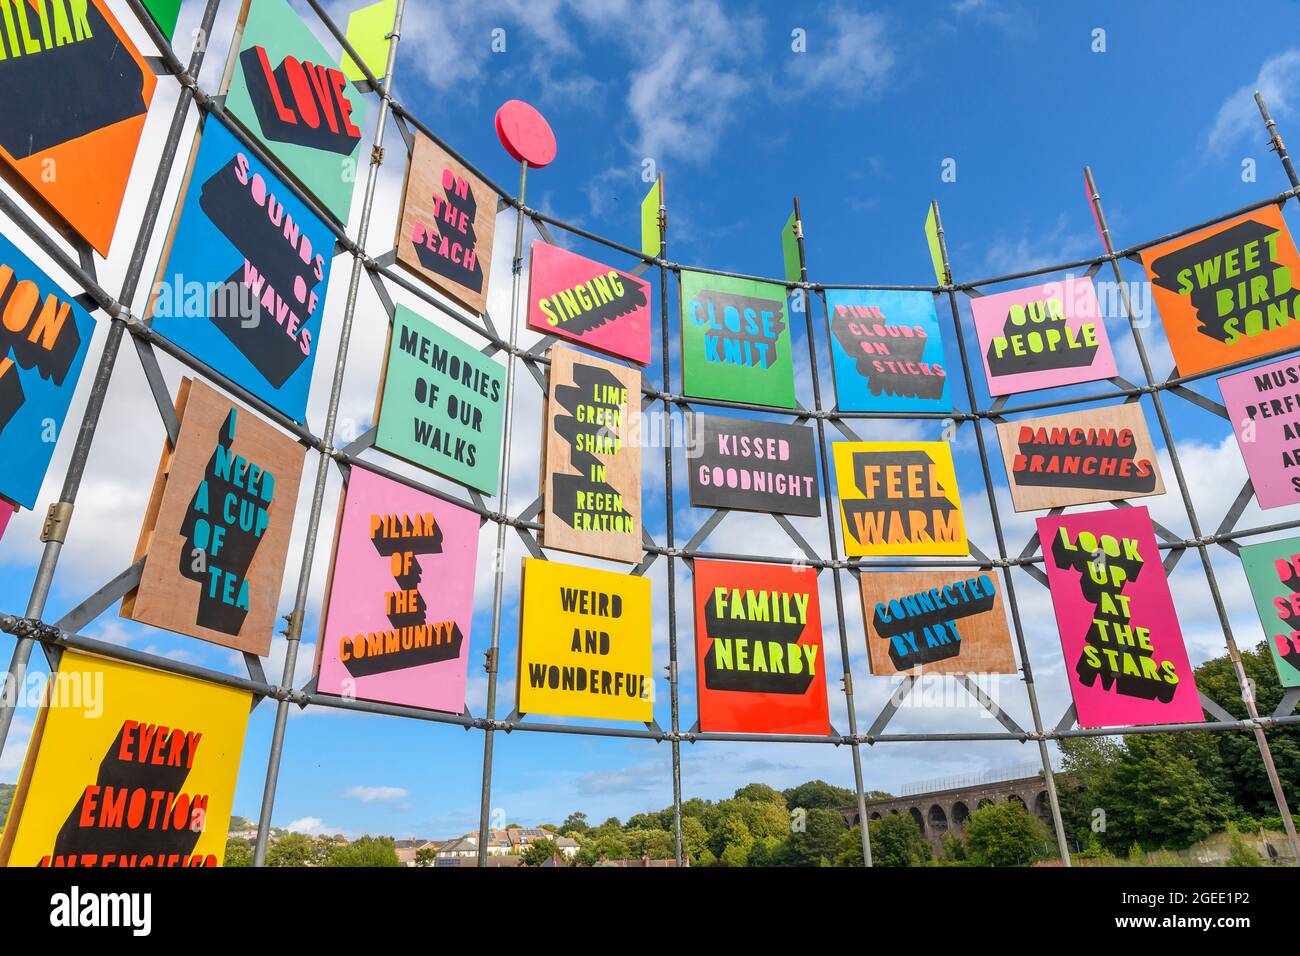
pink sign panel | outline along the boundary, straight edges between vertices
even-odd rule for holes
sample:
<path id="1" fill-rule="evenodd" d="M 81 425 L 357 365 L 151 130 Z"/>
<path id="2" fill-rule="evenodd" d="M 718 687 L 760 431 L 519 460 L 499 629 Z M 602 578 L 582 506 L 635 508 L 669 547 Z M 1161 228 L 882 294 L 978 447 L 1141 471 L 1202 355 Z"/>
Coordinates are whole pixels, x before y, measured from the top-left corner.
<path id="1" fill-rule="evenodd" d="M 1220 378 L 1219 386 L 1260 507 L 1270 509 L 1300 502 L 1300 360 L 1293 356 L 1277 362 Z"/>
<path id="2" fill-rule="evenodd" d="M 1118 372 L 1091 278 L 1084 276 L 971 299 L 971 305 L 981 356 L 991 397 L 1112 378 Z"/>
<path id="3" fill-rule="evenodd" d="M 480 520 L 477 514 L 356 466 L 352 467 L 339 520 L 324 619 L 317 650 L 318 689 L 324 693 L 456 713 L 463 712 Z"/>
<path id="4" fill-rule="evenodd" d="M 529 289 L 528 327 L 537 331 L 558 336 L 588 348 L 644 365 L 650 361 L 650 287 L 648 283 L 627 273 L 544 242 L 532 244 Z"/>
<path id="5" fill-rule="evenodd" d="M 9 522 L 16 510 L 16 506 L 4 498 L 0 498 L 0 538 L 2 538 Z"/>
<path id="6" fill-rule="evenodd" d="M 1205 719 L 1147 508 L 1135 507 L 1038 518 L 1037 525 L 1063 648 L 1067 673 L 1081 728 L 1197 722 Z"/>

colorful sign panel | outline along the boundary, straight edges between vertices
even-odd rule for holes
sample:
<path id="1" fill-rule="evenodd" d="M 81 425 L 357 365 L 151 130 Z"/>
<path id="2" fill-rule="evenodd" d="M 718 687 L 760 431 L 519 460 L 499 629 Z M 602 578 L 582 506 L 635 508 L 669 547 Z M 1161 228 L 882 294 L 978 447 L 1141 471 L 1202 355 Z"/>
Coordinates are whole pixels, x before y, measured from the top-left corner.
<path id="1" fill-rule="evenodd" d="M 486 311 L 498 195 L 466 167 L 425 135 L 416 133 L 408 167 L 396 243 L 397 261 L 476 314 Z"/>
<path id="2" fill-rule="evenodd" d="M 524 560 L 515 704 L 520 714 L 530 713 L 647 722 L 652 721 L 654 693 L 651 640 L 651 583 L 647 578 L 529 558 Z"/>
<path id="3" fill-rule="evenodd" d="M 272 171 L 244 149 L 228 128 L 214 117 L 208 117 L 196 147 L 153 292 L 151 311 L 154 330 L 293 420 L 305 422 L 307 398 L 322 326 L 335 234 L 298 199 Z"/>
<path id="4" fill-rule="evenodd" d="M 991 397 L 1112 378 L 1117 374 L 1116 364 L 1091 278 L 1084 276 L 971 299 L 971 308 Z"/>
<path id="5" fill-rule="evenodd" d="M 11 519 L 17 510 L 16 506 L 12 503 L 5 499 L 0 498 L 0 539 L 3 539 L 4 534 Z"/>
<path id="6" fill-rule="evenodd" d="M 1265 510 L 1300 502 L 1300 358 L 1289 357 L 1279 361 L 1220 378 L 1219 385 L 1238 445 L 1249 474 L 1259 506 Z"/>
<path id="7" fill-rule="evenodd" d="M 1278 206 L 1270 205 L 1143 251 L 1140 255 L 1152 284 L 1153 294 L 1178 371 L 1185 376 L 1300 345 L 1300 257 Z"/>
<path id="8" fill-rule="evenodd" d="M 3 5 L 4 31 L 0 31 L 0 87 L 4 92 L 7 107 L 0 111 L 0 156 L 14 172 L 25 195 L 50 209 L 103 256 L 107 256 L 156 82 L 153 72 L 103 0 L 52 0 L 38 3 L 26 0 Z"/>
<path id="9" fill-rule="evenodd" d="M 1241 546 L 1239 553 L 1282 687 L 1300 687 L 1300 537 Z"/>
<path id="10" fill-rule="evenodd" d="M 838 442 L 833 445 L 836 479 L 841 511 L 841 524 L 846 553 L 849 557 L 888 555 L 921 556 L 967 555 L 969 549 L 950 447 L 946 442 Z"/>
<path id="11" fill-rule="evenodd" d="M 369 5 L 349 12 L 345 33 L 348 42 L 360 56 L 365 65 L 375 77 L 382 80 L 386 71 L 396 12 L 396 0 L 380 0 Z M 349 80 L 361 82 L 365 80 L 364 71 L 345 51 L 342 55 L 342 67 L 345 75 Z"/>
<path id="12" fill-rule="evenodd" d="M 700 730 L 707 732 L 772 733 L 825 735 L 830 732 L 817 577 L 813 570 L 782 565 L 698 560 L 694 562 L 696 667 Z"/>
<path id="13" fill-rule="evenodd" d="M 758 420 L 695 414 L 691 418 L 693 443 L 688 456 L 690 487 L 691 506 L 809 516 L 820 516 L 821 507 L 814 433 L 810 427 Z"/>
<path id="14" fill-rule="evenodd" d="M 685 271 L 681 272 L 681 302 L 683 389 L 688 396 L 743 402 L 782 408 L 795 408 L 792 350 L 785 287 L 772 283 Z"/>
<path id="15" fill-rule="evenodd" d="M 93 656 L 66 649 L 47 687 L 0 843 L 0 866 L 80 867 L 213 867 L 222 865 L 251 700 L 249 692 Z"/>
<path id="16" fill-rule="evenodd" d="M 949 390 L 942 337 L 932 292 L 828 290 L 826 294 L 834 375 L 838 407 L 843 411 L 947 412 L 954 408 Z"/>
<path id="17" fill-rule="evenodd" d="M 538 332 L 555 335 L 594 350 L 644 365 L 650 361 L 650 285 L 644 280 L 545 242 L 537 241 L 532 244 L 530 257 L 528 326 Z"/>
<path id="18" fill-rule="evenodd" d="M 302 445 L 200 381 L 184 379 L 176 402 L 181 429 L 174 449 L 165 446 L 136 549 L 136 559 L 146 558 L 139 584 L 122 602 L 123 617 L 264 656 L 269 652 L 305 453 Z"/>
<path id="19" fill-rule="evenodd" d="M 1163 494 L 1165 490 L 1145 418 L 1138 402 L 1038 418 L 997 423 L 997 430 L 1014 508 L 1019 512 Z"/>
<path id="20" fill-rule="evenodd" d="M 546 434 L 542 472 L 544 487 L 542 546 L 632 563 L 642 559 L 640 373 L 624 366 L 587 355 L 565 346 L 550 348 Z"/>
<path id="21" fill-rule="evenodd" d="M 170 40 L 173 36 L 178 19 L 182 0 L 141 0 L 143 5 L 164 35 Z"/>
<path id="22" fill-rule="evenodd" d="M 376 448 L 490 495 L 496 494 L 502 437 L 505 369 L 467 343 L 398 304 L 390 332 L 376 416 Z"/>
<path id="23" fill-rule="evenodd" d="M 338 522 L 316 665 L 319 690 L 324 693 L 457 713 L 463 711 L 480 521 L 477 514 L 356 466 L 350 472 Z"/>
<path id="24" fill-rule="evenodd" d="M 95 323 L 88 313 L 14 245 L 0 235 L 0 493 L 29 510 L 34 507 L 93 336 Z"/>
<path id="25" fill-rule="evenodd" d="M 1016 666 L 1002 600 L 1000 580 L 994 571 L 863 572 L 860 576 L 860 589 L 871 673 L 876 675 L 1016 673 Z"/>
<path id="26" fill-rule="evenodd" d="M 1043 517 L 1036 520 L 1072 694 L 1081 728 L 1204 721 L 1204 714 L 1147 508 L 1137 507 Z"/>
<path id="27" fill-rule="evenodd" d="M 365 96 L 354 88 L 336 62 L 285 0 L 245 0 L 227 68 L 226 108 L 339 222 L 346 222 L 359 169 L 362 138 L 367 109 Z"/>

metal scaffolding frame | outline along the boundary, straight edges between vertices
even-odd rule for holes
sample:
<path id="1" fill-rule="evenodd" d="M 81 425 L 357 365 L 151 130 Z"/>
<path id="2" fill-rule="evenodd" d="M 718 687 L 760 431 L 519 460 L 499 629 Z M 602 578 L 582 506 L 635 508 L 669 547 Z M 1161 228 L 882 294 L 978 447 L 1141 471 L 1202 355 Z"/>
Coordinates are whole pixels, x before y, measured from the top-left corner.
<path id="1" fill-rule="evenodd" d="M 1264 730 L 1300 724 L 1300 688 L 1288 691 L 1272 715 L 1259 714 L 1209 556 L 1214 545 L 1236 555 L 1241 538 L 1300 527 L 1300 519 L 1245 529 L 1235 527 L 1254 493 L 1248 480 L 1214 533 L 1202 532 L 1162 402 L 1166 392 L 1226 419 L 1225 406 L 1188 388 L 1189 383 L 1292 353 L 1289 348 L 1195 375 L 1154 376 L 1119 264 L 1144 249 L 1258 208 L 1300 196 L 1300 181 L 1262 98 L 1255 99 L 1292 189 L 1159 238 L 1120 250 L 1114 247 L 1091 171 L 1084 170 L 1105 249 L 1097 257 L 963 283 L 954 282 L 942 225 L 938 226 L 944 281 L 936 285 L 827 284 L 810 281 L 798 199 L 794 201 L 799 280 L 780 280 L 670 262 L 661 177 L 658 256 L 650 256 L 526 206 L 527 163 L 522 164 L 517 197 L 492 181 L 405 108 L 390 90 L 406 0 L 397 0 L 385 75 L 376 78 L 317 0 L 305 1 L 366 77 L 356 85 L 380 99 L 355 239 L 288 176 L 284 184 L 335 233 L 337 254 L 351 255 L 352 265 L 324 426 L 319 434 L 288 418 L 157 333 L 131 310 L 192 103 L 199 109 L 198 136 L 209 115 L 225 121 L 242 145 L 274 170 L 283 167 L 224 112 L 223 98 L 202 91 L 197 80 L 221 0 L 207 0 L 188 64 L 182 64 L 140 0 L 125 0 L 160 53 L 149 61 L 178 82 L 179 94 L 118 298 L 99 286 L 92 251 L 81 239 L 69 238 L 70 252 L 50 237 L 14 199 L 0 191 L 0 211 L 83 290 L 77 301 L 108 316 L 109 327 L 59 498 L 50 508 L 41 540 L 45 543 L 24 615 L 0 613 L 0 629 L 18 637 L 0 704 L 0 750 L 6 741 L 32 650 L 40 644 L 53 670 L 66 647 L 248 691 L 277 702 L 254 861 L 264 865 L 289 706 L 319 706 L 448 724 L 485 733 L 478 855 L 486 860 L 494 732 L 536 732 L 666 741 L 671 745 L 675 856 L 682 864 L 680 744 L 703 742 L 806 743 L 848 747 L 852 756 L 859 821 L 866 819 L 861 747 L 890 742 L 1010 740 L 1037 744 L 1061 861 L 1069 866 L 1069 854 L 1047 742 L 1071 737 L 1195 731 L 1249 731 L 1257 743 L 1292 849 L 1300 860 L 1300 846 Z M 523 234 L 527 220 L 544 242 L 554 243 L 552 227 L 636 260 L 635 274 L 659 271 L 660 388 L 642 371 L 642 408 L 662 407 L 665 516 L 664 544 L 643 530 L 643 560 L 629 573 L 643 575 L 662 556 L 667 574 L 670 729 L 540 723 L 514 711 L 502 721 L 495 716 L 504 579 L 502 554 L 511 528 L 533 557 L 546 558 L 539 542 L 541 497 L 513 515 L 508 505 L 515 371 L 519 365 L 545 394 L 548 336 L 526 349 L 517 345 Z M 245 653 L 247 678 L 97 640 L 78 633 L 138 584 L 144 560 L 135 562 L 54 623 L 44 620 L 45 608 L 122 342 L 129 333 L 171 442 L 180 428 L 155 349 L 217 384 L 287 431 L 319 456 L 292 612 L 287 617 L 285 666 L 278 684 L 268 681 L 259 657 Z M 1185 539 L 1156 523 L 1167 574 L 1189 549 L 1198 552 L 1249 717 L 1242 721 L 1202 693 L 1202 705 L 1213 719 L 1204 723 L 1090 729 L 1077 728 L 1073 706 L 1050 729 L 1041 719 L 1013 574 L 1018 569 L 1045 586 L 1036 536 L 1014 555 L 1007 548 L 983 429 L 1018 414 L 1112 400 L 1138 402 L 1151 397 L 1193 537 Z M 683 547 L 675 541 L 672 419 L 700 407 L 719 407 L 815 423 L 830 556 L 822 558 L 784 515 L 771 515 L 811 570 L 832 573 L 849 732 L 820 735 L 713 733 L 680 729 L 678 670 L 676 559 L 692 570 L 695 558 L 789 564 L 789 557 L 702 550 L 729 511 L 715 508 Z M 470 510 L 497 529 L 492 623 L 486 662 L 489 698 L 481 717 L 319 694 L 314 679 L 299 689 L 293 683 L 331 460 L 344 473 L 357 466 Z M 360 456 L 374 443 L 374 428 L 342 447 L 335 446 L 337 420 L 361 274 L 365 273 L 392 323 L 395 309 L 388 282 L 485 340 L 484 355 L 504 354 L 507 380 L 500 487 L 496 509 L 472 489 L 460 497 Z M 905 676 L 864 733 L 858 727 L 841 577 L 873 569 L 961 568 L 1000 569 L 1034 726 L 1024 729 L 967 676 L 954 679 L 1004 727 L 1000 733 L 885 733 L 918 678 Z M 854 441 L 853 421 L 926 419 L 973 427 L 997 546 L 992 556 L 972 542 L 969 559 L 843 559 L 839 557 L 827 425 Z M 1108 262 L 1120 287 L 1124 311 L 1144 373 L 1144 385 L 1113 377 L 1112 390 L 1011 406 L 1005 396 L 979 409 L 957 295 L 978 296 L 983 286 L 1078 269 L 1094 277 Z M 395 249 L 373 258 L 366 249 L 389 112 L 409 154 L 419 130 L 480 177 L 516 215 L 509 327 L 502 334 L 488 313 L 470 316 L 397 268 Z M 834 289 L 924 291 L 948 299 L 969 409 L 945 413 L 843 412 L 822 402 L 813 300 L 828 317 L 825 292 Z M 787 411 L 757 404 L 692 397 L 672 392 L 669 275 L 680 283 L 682 270 L 782 284 L 804 313 L 814 406 Z M 861 826 L 864 863 L 871 864 L 869 830 Z"/>

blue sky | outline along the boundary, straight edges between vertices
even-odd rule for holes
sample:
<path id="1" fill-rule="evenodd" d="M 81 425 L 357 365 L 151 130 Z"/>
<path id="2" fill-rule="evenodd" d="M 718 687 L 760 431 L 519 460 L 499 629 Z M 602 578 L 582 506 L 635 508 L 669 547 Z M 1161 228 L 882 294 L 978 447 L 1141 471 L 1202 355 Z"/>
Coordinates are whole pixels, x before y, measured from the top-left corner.
<path id="1" fill-rule="evenodd" d="M 933 279 L 920 227 L 930 198 L 939 199 L 956 276 L 967 280 L 1095 255 L 1100 245 L 1084 198 L 1082 166 L 1092 165 L 1118 244 L 1137 243 L 1287 188 L 1249 94 L 1262 87 L 1284 132 L 1300 143 L 1300 19 L 1294 3 L 1031 4 L 985 0 L 887 4 L 476 0 L 472 3 L 410 3 L 396 70 L 397 97 L 495 180 L 513 187 L 517 170 L 496 141 L 492 113 L 507 98 L 529 99 L 548 116 L 560 145 L 555 163 L 530 175 L 529 204 L 590 230 L 635 245 L 644 162 L 651 159 L 667 176 L 671 259 L 774 277 L 782 270 L 778 235 L 795 193 L 801 197 L 812 278 L 828 282 L 926 283 Z M 477 825 L 483 735 L 421 722 L 295 708 L 289 722 L 274 821 L 312 831 L 448 837 Z M 575 809 L 597 819 L 666 806 L 671 800 L 668 744 L 516 732 L 497 735 L 493 798 L 497 822 L 556 822 Z M 47 615 L 51 621 L 128 564 L 163 436 L 134 354 L 123 351 Z M 719 798 L 752 780 L 785 787 L 815 777 L 851 786 L 850 752 L 829 746 L 703 743 L 683 746 L 684 794 Z M 1172 399 L 1170 415 L 1203 526 L 1214 530 L 1246 476 L 1224 420 Z M 867 787 L 895 791 L 912 781 L 1034 760 L 1034 748 L 1012 743 L 911 743 L 863 749 Z M 39 514 L 56 495 L 71 446 L 70 434 L 60 442 L 36 512 L 15 518 L 0 548 L 0 607 L 25 608 L 39 548 Z M 1020 573 L 1029 651 L 1049 727 L 1070 703 L 1047 592 Z M 364 287 L 342 409 L 345 433 L 368 425 L 383 342 L 384 320 L 372 291 Z M 1223 653 L 1199 562 L 1188 554 L 1172 579 L 1193 663 Z M 87 633 L 231 671 L 240 663 L 223 649 L 126 623 L 109 612 Z M 511 510 L 530 503 L 537 487 L 538 390 L 525 375 L 520 378 Z M 903 711 L 889 729 L 945 731 L 997 729 L 959 692 Z M 234 812 L 257 816 L 274 711 L 264 702 L 251 717 Z M 970 425 L 954 443 L 971 537 L 988 553 L 995 548 Z M 864 727 L 884 704 L 893 682 L 869 677 L 853 580 L 845 578 L 848 637 Z M 336 261 L 309 410 L 310 424 L 320 428 L 349 268 Z M 484 532 L 471 645 L 469 705 L 481 715 L 485 688 L 481 663 L 490 625 L 489 531 Z M 772 521 L 731 515 L 716 534 L 716 546 L 794 558 L 794 550 Z M 1262 636 L 1237 561 L 1222 551 L 1214 559 L 1240 644 L 1253 646 Z M 340 480 L 331 475 L 297 684 L 308 676 Z M 501 717 L 513 700 L 518 545 L 507 550 L 508 599 L 502 633 Z M 389 248 L 401 189 L 401 162 L 389 161 L 380 179 L 371 252 Z M 683 728 L 695 721 L 688 573 L 678 568 Z M 500 326 L 508 315 L 510 216 L 500 217 L 489 309 Z M 822 579 L 833 723 L 846 730 L 830 581 Z M 1180 533 L 1191 533 L 1164 458 L 1167 495 L 1144 500 L 1158 519 Z M 645 467 L 647 526 L 661 539 L 664 507 L 656 453 Z M 863 438 L 939 438 L 934 423 L 882 423 L 857 427 Z M 14 780 L 33 715 L 24 709 L 0 761 L 0 780 Z M 1012 551 L 1032 534 L 1032 515 L 1012 515 L 1000 466 L 993 466 Z M 654 566 L 656 672 L 667 662 L 663 561 Z M 236 4 L 220 15 L 202 82 L 215 88 Z M 1022 683 L 1004 676 L 991 689 L 1022 726 L 1031 721 Z M 1142 377 L 1125 323 L 1107 318 L 1123 377 Z M 145 143 L 159 143 L 170 115 L 175 83 L 162 80 Z M 129 225 L 100 272 L 114 290 L 130 253 Z M 676 489 L 679 544 L 707 515 L 689 510 L 683 480 Z M 1173 367 L 1157 320 L 1146 330 L 1157 376 Z M 811 402 L 805 339 L 796 324 L 797 380 L 801 402 Z M 144 163 L 135 170 L 123 220 L 142 205 L 150 176 Z M 1261 513 L 1252 503 L 1240 526 L 1296 518 L 1295 508 Z M 821 519 L 795 519 L 814 546 L 826 547 Z M 202 4 L 188 0 L 177 35 L 187 38 Z M 291 608 L 297 562 L 291 558 L 280 605 Z M 832 395 L 824 338 L 818 338 L 823 390 Z M 668 726 L 667 684 L 660 680 L 657 718 Z M 69 422 L 79 422 L 88 382 L 83 379 Z M 284 648 L 278 639 L 266 671 L 278 675 Z M 505 30 L 505 52 L 492 53 L 493 30 Z M 794 30 L 806 31 L 806 53 L 791 49 Z M 941 181 L 944 160 L 955 161 L 956 181 Z M 602 256 L 589 242 L 564 240 L 577 251 Z M 102 321 L 87 367 L 93 369 L 103 338 Z M 173 388 L 182 369 L 161 359 Z M 300 510 L 293 547 L 300 550 L 305 516 Z M 389 160 L 403 152 L 390 127 Z M 1197 388 L 1218 398 L 1212 379 Z"/>

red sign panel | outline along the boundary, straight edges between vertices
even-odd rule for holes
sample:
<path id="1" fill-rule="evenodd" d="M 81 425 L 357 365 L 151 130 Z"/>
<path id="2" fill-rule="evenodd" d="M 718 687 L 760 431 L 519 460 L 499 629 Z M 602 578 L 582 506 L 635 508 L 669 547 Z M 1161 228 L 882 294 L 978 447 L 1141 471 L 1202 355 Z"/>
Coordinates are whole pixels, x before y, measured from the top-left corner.
<path id="1" fill-rule="evenodd" d="M 627 273 L 541 241 L 534 243 L 531 250 L 528 326 L 536 331 L 555 335 L 590 349 L 645 365 L 650 361 L 650 287 L 648 283 Z"/>
<path id="2" fill-rule="evenodd" d="M 825 735 L 830 732 L 816 571 L 784 565 L 695 560 L 696 666 L 700 730 L 706 732 L 780 733 Z"/>

